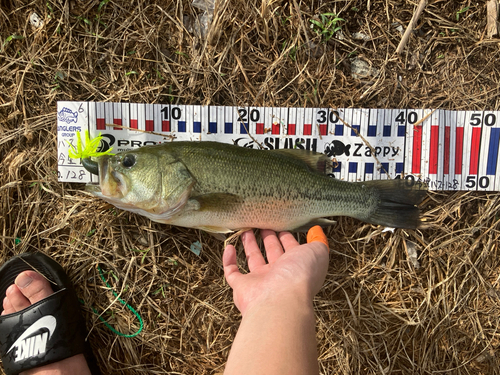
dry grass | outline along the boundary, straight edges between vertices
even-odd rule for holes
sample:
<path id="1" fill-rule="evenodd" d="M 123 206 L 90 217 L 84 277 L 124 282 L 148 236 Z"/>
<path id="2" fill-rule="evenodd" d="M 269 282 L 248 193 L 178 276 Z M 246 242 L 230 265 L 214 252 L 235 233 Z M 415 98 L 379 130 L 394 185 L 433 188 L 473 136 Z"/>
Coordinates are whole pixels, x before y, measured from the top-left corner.
<path id="1" fill-rule="evenodd" d="M 183 27 L 184 18 L 200 13 L 188 1 L 110 2 L 100 8 L 99 0 L 45 1 L 0 1 L 0 35 L 3 46 L 0 55 L 0 263 L 19 252 L 41 250 L 65 265 L 85 303 L 85 313 L 91 333 L 89 337 L 105 373 L 137 374 L 141 373 L 212 374 L 221 373 L 240 319 L 221 269 L 222 245 L 205 233 L 152 223 L 144 218 L 116 210 L 82 191 L 82 186 L 57 182 L 56 121 L 56 100 L 204 103 L 202 104 L 397 108 L 499 109 L 499 40 L 486 40 L 486 1 L 435 1 L 426 8 L 401 59 L 393 54 L 401 37 L 393 23 L 408 24 L 416 4 L 393 0 L 314 2 L 274 1 L 254 2 L 219 0 L 212 27 L 205 42 Z M 332 250 L 327 282 L 316 299 L 321 373 L 331 374 L 499 374 L 500 304 L 499 193 L 431 193 L 422 206 L 430 226 L 415 232 L 382 233 L 379 229 L 344 217 L 329 232 Z M 97 265 L 102 264 L 110 283 L 144 316 L 144 332 L 136 338 L 121 338 L 110 332 L 88 306 L 94 306 L 117 328 L 127 333 L 137 330 L 137 321 L 106 289 L 98 276 Z M 346 20 L 342 25 L 344 39 L 323 43 L 309 28 L 310 17 L 332 11 Z M 356 80 L 351 77 L 350 60 L 355 55 L 381 71 L 378 77 Z M 421 267 L 417 269 L 408 261 L 406 250 L 409 241 L 417 245 Z M 35 10 L 46 24 L 36 31 L 27 19 Z M 190 244 L 198 239 L 204 245 L 200 258 L 189 251 Z M 366 42 L 352 39 L 353 32 L 363 32 L 372 38 Z M 469 6 L 457 22 L 456 13 Z"/>

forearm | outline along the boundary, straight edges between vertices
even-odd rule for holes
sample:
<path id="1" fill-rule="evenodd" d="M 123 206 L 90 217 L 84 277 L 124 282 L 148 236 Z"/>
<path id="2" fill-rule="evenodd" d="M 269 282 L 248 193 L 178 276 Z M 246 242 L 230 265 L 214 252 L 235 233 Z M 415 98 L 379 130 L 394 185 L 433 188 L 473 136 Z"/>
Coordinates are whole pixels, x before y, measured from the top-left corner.
<path id="1" fill-rule="evenodd" d="M 276 296 L 276 298 L 271 297 L 248 310 L 243 318 L 232 346 L 226 367 L 225 375 L 239 374 L 238 375 L 262 374 L 277 375 L 282 374 L 291 375 L 318 374 L 317 352 L 315 334 L 315 320 L 312 302 L 293 296 Z"/>

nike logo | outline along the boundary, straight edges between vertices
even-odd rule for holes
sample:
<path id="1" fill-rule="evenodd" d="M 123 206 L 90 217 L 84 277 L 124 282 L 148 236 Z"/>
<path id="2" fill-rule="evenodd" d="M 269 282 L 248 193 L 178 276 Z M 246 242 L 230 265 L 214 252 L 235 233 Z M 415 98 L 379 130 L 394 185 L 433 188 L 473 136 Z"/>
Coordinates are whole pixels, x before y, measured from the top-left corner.
<path id="1" fill-rule="evenodd" d="M 16 362 L 45 353 L 46 349 L 46 345 L 55 330 L 57 323 L 55 317 L 49 315 L 39 319 L 24 331 L 8 350 L 7 354 L 15 349 L 15 362 Z M 47 331 L 36 334 L 38 331 L 45 329 Z"/>

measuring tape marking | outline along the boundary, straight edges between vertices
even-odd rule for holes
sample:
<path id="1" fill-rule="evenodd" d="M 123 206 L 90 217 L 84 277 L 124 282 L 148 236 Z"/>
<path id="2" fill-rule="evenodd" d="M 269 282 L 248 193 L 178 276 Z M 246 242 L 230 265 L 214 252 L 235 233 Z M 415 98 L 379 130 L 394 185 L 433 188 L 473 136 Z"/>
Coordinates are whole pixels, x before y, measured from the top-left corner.
<path id="1" fill-rule="evenodd" d="M 256 142 L 267 148 L 303 148 L 325 153 L 335 160 L 334 177 L 351 181 L 393 178 L 400 176 L 417 181 L 425 181 L 432 190 L 477 190 L 500 191 L 500 179 L 496 177 L 499 159 L 500 134 L 499 111 L 464 111 L 417 109 L 313 108 L 207 106 L 191 105 L 85 102 L 58 102 L 58 147 L 59 181 L 90 182 L 96 178 L 87 173 L 77 161 L 67 158 L 67 141 L 72 142 L 76 131 L 89 130 L 93 138 L 100 132 L 105 136 L 102 147 L 114 147 L 114 151 L 129 150 L 143 145 L 169 141 L 174 137 L 178 140 L 210 140 L 232 143 L 247 147 L 257 147 Z M 146 134 L 142 132 L 152 132 L 166 136 Z"/>

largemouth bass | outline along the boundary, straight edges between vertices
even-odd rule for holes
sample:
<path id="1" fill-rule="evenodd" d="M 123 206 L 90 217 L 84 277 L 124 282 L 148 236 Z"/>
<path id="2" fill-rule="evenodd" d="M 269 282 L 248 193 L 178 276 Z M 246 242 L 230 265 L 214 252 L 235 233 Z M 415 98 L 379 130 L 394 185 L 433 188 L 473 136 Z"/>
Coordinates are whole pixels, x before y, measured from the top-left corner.
<path id="1" fill-rule="evenodd" d="M 199 229 L 215 233 L 227 233 L 238 230 L 256 228 L 278 231 L 305 231 L 314 225 L 327 226 L 335 223 L 325 217 L 346 215 L 369 223 L 398 228 L 417 228 L 420 224 L 418 204 L 422 201 L 426 193 L 426 188 L 409 187 L 405 179 L 371 181 L 350 183 L 326 176 L 333 165 L 326 155 L 298 149 L 260 150 L 213 142 L 178 142 L 148 146 L 110 156 L 102 156 L 95 162 L 87 159 L 84 164 L 91 172 L 99 174 L 100 181 L 99 185 L 88 184 L 86 190 L 119 208 L 143 215 L 157 222 Z"/>

